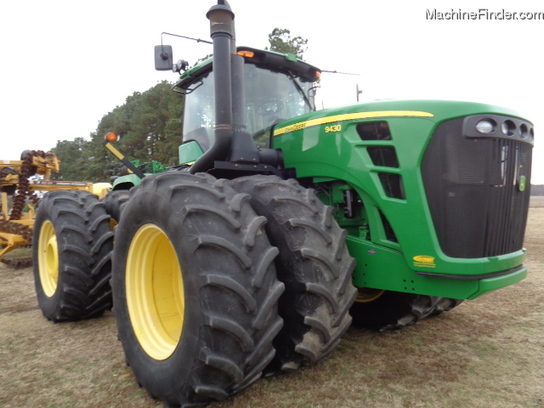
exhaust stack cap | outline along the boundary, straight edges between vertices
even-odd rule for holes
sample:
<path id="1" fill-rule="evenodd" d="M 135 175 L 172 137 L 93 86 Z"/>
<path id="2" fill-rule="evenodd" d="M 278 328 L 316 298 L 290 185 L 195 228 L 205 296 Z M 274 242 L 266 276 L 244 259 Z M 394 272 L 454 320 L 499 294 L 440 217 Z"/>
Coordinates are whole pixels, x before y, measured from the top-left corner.
<path id="1" fill-rule="evenodd" d="M 210 22 L 210 30 L 212 39 L 216 34 L 226 34 L 232 38 L 234 35 L 234 14 L 231 9 L 230 6 L 226 0 L 218 0 L 218 4 L 211 7 L 206 15 Z"/>

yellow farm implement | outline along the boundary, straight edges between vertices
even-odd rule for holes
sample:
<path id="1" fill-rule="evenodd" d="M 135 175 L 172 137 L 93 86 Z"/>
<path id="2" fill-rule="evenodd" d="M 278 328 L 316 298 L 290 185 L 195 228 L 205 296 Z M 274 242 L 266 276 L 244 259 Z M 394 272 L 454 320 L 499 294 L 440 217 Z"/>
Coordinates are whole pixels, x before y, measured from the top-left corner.
<path id="1" fill-rule="evenodd" d="M 35 211 L 39 201 L 38 191 L 71 190 L 82 190 L 91 192 L 101 197 L 110 189 L 110 183 L 94 183 L 67 181 L 51 181 L 51 174 L 60 170 L 60 159 L 54 154 L 41 151 L 25 151 L 21 156 L 21 160 L 6 160 L 0 161 L 0 190 L 1 196 L 0 219 L 0 262 L 16 268 L 30 266 L 33 260 L 29 257 L 23 258 L 7 258 L 6 254 L 18 248 L 31 245 L 32 240 Z"/>

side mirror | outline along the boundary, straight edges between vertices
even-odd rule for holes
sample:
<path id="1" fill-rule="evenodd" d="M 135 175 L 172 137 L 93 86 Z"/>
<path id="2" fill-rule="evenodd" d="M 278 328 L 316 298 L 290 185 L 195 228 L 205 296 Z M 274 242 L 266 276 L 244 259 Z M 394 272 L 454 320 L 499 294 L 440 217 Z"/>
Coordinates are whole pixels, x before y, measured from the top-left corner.
<path id="1" fill-rule="evenodd" d="M 172 46 L 168 45 L 158 45 L 154 47 L 155 57 L 155 69 L 161 71 L 172 70 L 173 66 L 173 57 Z"/>

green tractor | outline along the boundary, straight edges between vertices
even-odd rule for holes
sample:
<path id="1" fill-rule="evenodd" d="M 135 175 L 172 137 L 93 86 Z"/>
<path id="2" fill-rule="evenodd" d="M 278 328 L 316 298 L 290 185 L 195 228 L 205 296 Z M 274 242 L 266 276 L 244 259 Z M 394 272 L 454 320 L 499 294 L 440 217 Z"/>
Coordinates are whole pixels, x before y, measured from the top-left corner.
<path id="1" fill-rule="evenodd" d="M 127 360 L 139 384 L 168 407 L 194 407 L 226 398 L 244 389 L 264 374 L 289 371 L 314 364 L 332 352 L 351 323 L 382 329 L 400 328 L 448 310 L 465 300 L 516 283 L 525 277 L 523 240 L 528 210 L 534 125 L 510 110 L 484 104 L 437 101 L 382 101 L 317 111 L 314 100 L 320 70 L 292 56 L 234 45 L 234 16 L 227 2 L 221 0 L 208 11 L 214 57 L 183 73 L 173 89 L 186 97 L 179 166 L 153 175 L 133 174 L 115 180 L 113 191 L 102 201 L 90 194 L 79 192 L 54 192 L 47 195 L 38 209 L 34 235 L 34 263 L 38 300 L 44 315 L 54 321 L 75 320 L 99 315 L 113 303 L 119 334 Z M 156 68 L 172 69 L 171 47 L 156 46 Z"/>

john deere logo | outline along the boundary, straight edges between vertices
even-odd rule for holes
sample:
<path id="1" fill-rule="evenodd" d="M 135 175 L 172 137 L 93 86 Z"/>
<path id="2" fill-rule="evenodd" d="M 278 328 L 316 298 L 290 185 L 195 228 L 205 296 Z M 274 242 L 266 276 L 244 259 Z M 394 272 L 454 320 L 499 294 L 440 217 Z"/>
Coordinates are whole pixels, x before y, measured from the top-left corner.
<path id="1" fill-rule="evenodd" d="M 435 257 L 424 255 L 421 255 L 413 257 L 414 262 L 414 266 L 417 267 L 435 268 L 436 266 L 435 261 Z"/>

